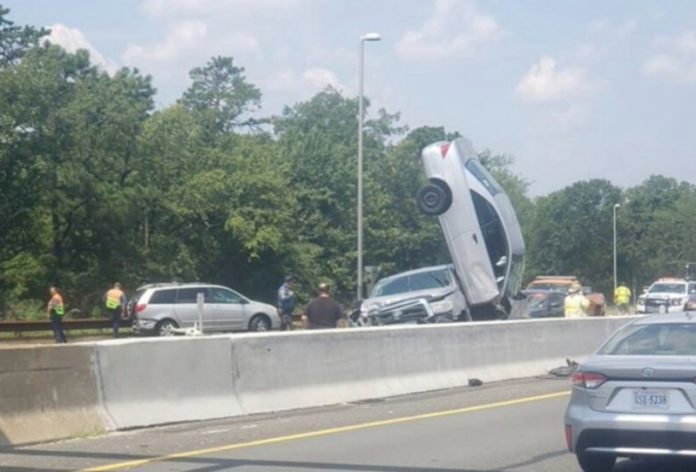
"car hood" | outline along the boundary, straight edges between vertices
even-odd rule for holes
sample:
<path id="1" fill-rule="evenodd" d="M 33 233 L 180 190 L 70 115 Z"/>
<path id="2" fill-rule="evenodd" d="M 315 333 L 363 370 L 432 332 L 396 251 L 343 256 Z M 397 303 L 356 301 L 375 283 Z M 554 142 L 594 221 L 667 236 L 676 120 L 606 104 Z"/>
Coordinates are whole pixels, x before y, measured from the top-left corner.
<path id="1" fill-rule="evenodd" d="M 399 302 L 409 300 L 413 300 L 421 298 L 436 298 L 454 293 L 455 287 L 450 286 L 437 289 L 416 291 L 370 298 L 363 300 L 361 307 L 361 311 L 366 311 Z"/>
<path id="2" fill-rule="evenodd" d="M 686 294 L 679 294 L 668 292 L 654 292 L 652 293 L 644 294 L 639 296 L 640 299 L 653 298 L 674 299 L 683 298 L 687 296 Z"/>
<path id="3" fill-rule="evenodd" d="M 269 314 L 274 314 L 277 312 L 277 308 L 275 306 L 265 303 L 251 300 L 249 305 L 252 310 L 265 312 Z"/>

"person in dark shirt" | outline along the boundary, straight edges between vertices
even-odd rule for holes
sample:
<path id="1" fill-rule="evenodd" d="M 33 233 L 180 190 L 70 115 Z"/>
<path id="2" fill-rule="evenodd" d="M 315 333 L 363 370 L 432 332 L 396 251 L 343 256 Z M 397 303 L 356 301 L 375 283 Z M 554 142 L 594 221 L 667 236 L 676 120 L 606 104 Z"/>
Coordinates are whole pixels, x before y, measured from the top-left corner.
<path id="1" fill-rule="evenodd" d="M 336 328 L 338 321 L 343 317 L 342 309 L 339 303 L 334 300 L 330 295 L 329 290 L 329 286 L 324 283 L 320 283 L 318 290 L 318 297 L 314 299 L 306 306 L 304 315 L 303 317 L 306 323 L 308 329 L 321 329 Z"/>

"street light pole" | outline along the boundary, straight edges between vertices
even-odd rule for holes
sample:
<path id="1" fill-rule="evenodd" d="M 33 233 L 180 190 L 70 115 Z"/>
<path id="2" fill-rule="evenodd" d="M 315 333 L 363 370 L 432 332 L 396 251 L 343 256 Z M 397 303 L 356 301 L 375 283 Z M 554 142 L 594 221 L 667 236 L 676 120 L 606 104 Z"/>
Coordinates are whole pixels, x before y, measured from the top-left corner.
<path id="1" fill-rule="evenodd" d="M 613 207 L 613 273 L 614 287 L 614 291 L 616 291 L 617 285 L 617 234 L 616 211 L 621 206 L 617 202 Z"/>
<path id="2" fill-rule="evenodd" d="M 382 37 L 377 33 L 369 33 L 360 37 L 359 60 L 359 103 L 358 126 L 358 153 L 357 176 L 357 247 L 357 299 L 361 301 L 363 292 L 362 288 L 363 284 L 363 109 L 364 87 L 364 46 L 366 41 L 379 41 Z"/>

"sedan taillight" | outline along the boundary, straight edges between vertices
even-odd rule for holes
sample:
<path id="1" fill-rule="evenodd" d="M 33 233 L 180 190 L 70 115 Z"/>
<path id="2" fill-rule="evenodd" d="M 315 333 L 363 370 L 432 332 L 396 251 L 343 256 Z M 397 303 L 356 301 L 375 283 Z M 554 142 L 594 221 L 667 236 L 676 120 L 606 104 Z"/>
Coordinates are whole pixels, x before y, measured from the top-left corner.
<path id="1" fill-rule="evenodd" d="M 574 385 L 580 387 L 590 389 L 595 389 L 602 385 L 607 379 L 604 375 L 596 373 L 588 372 L 575 372 L 572 377 L 572 381 Z"/>

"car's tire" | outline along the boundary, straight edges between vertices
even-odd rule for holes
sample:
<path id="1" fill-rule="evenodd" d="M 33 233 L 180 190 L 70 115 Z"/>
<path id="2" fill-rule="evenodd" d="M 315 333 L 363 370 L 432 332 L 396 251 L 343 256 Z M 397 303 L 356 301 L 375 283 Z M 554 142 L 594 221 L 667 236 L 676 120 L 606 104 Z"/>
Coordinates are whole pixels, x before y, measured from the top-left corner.
<path id="1" fill-rule="evenodd" d="M 439 216 L 448 210 L 452 203 L 452 194 L 450 188 L 445 182 L 438 180 L 433 180 L 425 185 L 418 191 L 416 196 L 417 204 L 421 212 L 429 216 Z"/>
<path id="2" fill-rule="evenodd" d="M 158 322 L 155 327 L 155 334 L 160 337 L 169 337 L 174 336 L 173 328 L 179 328 L 178 324 L 172 320 L 168 319 L 165 319 Z"/>
<path id="3" fill-rule="evenodd" d="M 616 462 L 616 457 L 608 454 L 594 454 L 583 452 L 577 452 L 577 459 L 580 466 L 584 472 L 609 472 L 613 469 Z"/>
<path id="4" fill-rule="evenodd" d="M 270 331 L 272 328 L 272 324 L 270 319 L 267 315 L 263 314 L 255 314 L 251 319 L 249 323 L 249 331 L 257 332 L 261 332 Z"/>

